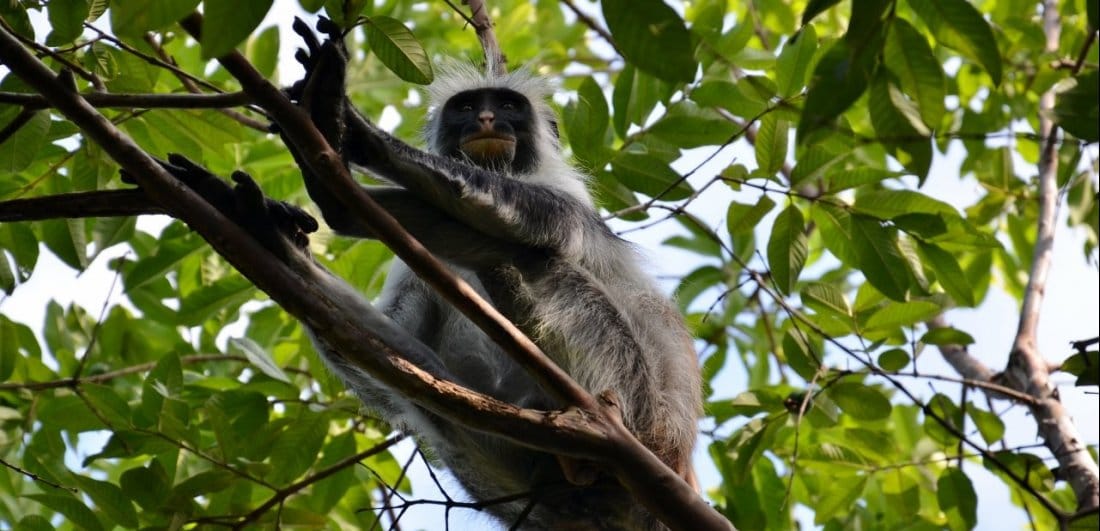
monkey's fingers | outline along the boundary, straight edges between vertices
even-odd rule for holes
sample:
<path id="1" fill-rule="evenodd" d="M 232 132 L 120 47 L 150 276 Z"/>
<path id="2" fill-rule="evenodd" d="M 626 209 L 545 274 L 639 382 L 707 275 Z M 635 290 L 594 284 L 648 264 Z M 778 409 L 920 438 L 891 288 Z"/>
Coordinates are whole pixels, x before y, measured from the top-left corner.
<path id="1" fill-rule="evenodd" d="M 322 16 L 318 20 L 316 26 L 317 30 L 326 35 L 331 40 L 337 40 L 342 42 L 344 36 L 344 32 L 340 26 L 330 19 Z"/>
<path id="2" fill-rule="evenodd" d="M 313 31 L 301 18 L 295 17 L 292 26 L 293 31 L 299 35 L 304 40 L 309 52 L 312 53 L 320 48 L 320 43 Z"/>

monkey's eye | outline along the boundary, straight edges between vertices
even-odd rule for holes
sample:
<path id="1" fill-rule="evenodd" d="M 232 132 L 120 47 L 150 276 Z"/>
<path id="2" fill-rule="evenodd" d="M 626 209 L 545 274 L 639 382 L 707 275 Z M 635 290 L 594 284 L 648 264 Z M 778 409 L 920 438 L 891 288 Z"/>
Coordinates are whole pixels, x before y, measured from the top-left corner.
<path id="1" fill-rule="evenodd" d="M 474 107 L 470 104 L 465 104 L 460 107 L 460 111 L 463 112 L 472 112 Z"/>
<path id="2" fill-rule="evenodd" d="M 511 111 L 516 109 L 516 107 L 515 103 L 511 102 L 503 102 L 501 106 L 502 109 L 505 110 Z"/>

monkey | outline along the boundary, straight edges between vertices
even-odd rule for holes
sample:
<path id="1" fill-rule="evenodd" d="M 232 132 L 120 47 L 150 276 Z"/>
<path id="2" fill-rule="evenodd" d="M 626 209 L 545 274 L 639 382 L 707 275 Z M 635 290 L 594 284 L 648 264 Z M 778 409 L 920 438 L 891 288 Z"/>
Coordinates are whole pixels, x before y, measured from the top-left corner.
<path id="1" fill-rule="evenodd" d="M 692 338 L 673 303 L 641 269 L 636 249 L 613 233 L 593 207 L 584 176 L 562 154 L 554 112 L 547 102 L 554 89 L 548 81 L 522 69 L 503 76 L 486 75 L 472 66 L 452 64 L 429 89 L 429 114 L 423 134 L 427 149 L 422 151 L 390 135 L 362 116 L 346 96 L 347 53 L 341 30 L 324 18 L 317 28 L 328 35 L 323 44 L 300 19 L 292 26 L 307 44 L 297 57 L 307 69 L 305 77 L 286 92 L 304 110 L 346 163 L 388 183 L 363 189 L 411 233 L 527 335 L 589 393 L 612 392 L 619 403 L 623 422 L 652 452 L 697 489 L 691 461 L 701 409 L 702 384 Z M 520 407 L 554 411 L 566 406 L 543 389 L 495 343 L 395 258 L 375 307 L 315 263 L 308 253 L 308 236 L 319 224 L 301 208 L 265 196 L 249 174 L 234 172 L 235 188 L 183 156 L 171 155 L 161 165 L 307 278 L 331 288 L 373 332 L 407 345 L 409 335 L 418 346 L 409 360 L 428 373 Z M 411 432 L 472 496 L 504 525 L 533 530 L 665 529 L 614 480 L 592 464 L 563 459 L 469 429 L 426 410 L 357 367 L 338 350 L 310 331 L 321 358 L 368 407 L 379 412 L 394 428 Z M 375 238 L 373 231 L 348 212 L 305 163 L 301 153 L 289 140 L 287 146 L 301 168 L 306 190 L 333 231 L 350 237 Z"/>
<path id="2" fill-rule="evenodd" d="M 413 235 L 537 343 L 541 349 L 590 393 L 613 392 L 619 400 L 623 421 L 639 440 L 692 485 L 696 484 L 690 461 L 702 402 L 700 374 L 692 338 L 673 303 L 641 269 L 636 249 L 613 233 L 593 207 L 584 176 L 562 156 L 555 113 L 548 103 L 554 86 L 524 69 L 500 76 L 483 73 L 471 65 L 449 64 L 429 88 L 429 110 L 423 135 L 427 150 L 420 150 L 390 135 L 360 114 L 346 95 L 347 52 L 341 30 L 324 18 L 317 28 L 329 37 L 322 44 L 302 20 L 293 26 L 307 46 L 296 56 L 306 69 L 305 78 L 287 91 L 349 165 L 388 184 L 363 188 Z M 476 500 L 492 500 L 524 492 L 533 492 L 533 507 L 521 501 L 491 505 L 487 508 L 505 523 L 518 523 L 525 529 L 663 529 L 610 478 L 600 477 L 589 468 L 461 427 L 422 409 L 361 371 L 349 370 L 340 353 L 319 342 L 319 352 L 350 389 L 397 428 L 413 432 Z M 395 258 L 376 305 L 394 322 L 436 352 L 439 365 L 460 384 L 518 406 L 548 410 L 563 407 L 483 333 Z M 299 162 L 308 194 L 331 229 L 344 236 L 372 238 L 376 235 L 345 209 L 290 145 Z"/>

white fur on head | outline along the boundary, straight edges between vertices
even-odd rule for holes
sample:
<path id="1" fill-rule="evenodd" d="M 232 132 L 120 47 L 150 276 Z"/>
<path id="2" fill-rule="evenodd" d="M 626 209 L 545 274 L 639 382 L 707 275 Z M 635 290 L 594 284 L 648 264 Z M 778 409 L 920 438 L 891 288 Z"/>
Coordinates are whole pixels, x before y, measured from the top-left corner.
<path id="1" fill-rule="evenodd" d="M 568 193 L 586 203 L 591 202 L 586 186 L 586 177 L 564 161 L 554 127 L 557 117 L 548 102 L 554 91 L 553 83 L 525 68 L 518 69 L 502 76 L 494 76 L 469 63 L 450 61 L 439 66 L 435 80 L 427 89 L 429 108 L 423 136 L 429 150 L 436 153 L 440 152 L 441 123 L 439 113 L 447 101 L 458 93 L 484 88 L 502 88 L 514 91 L 528 99 L 537 117 L 535 128 L 535 146 L 538 162 L 535 169 L 527 174 L 511 176 L 517 179 L 553 187 Z"/>

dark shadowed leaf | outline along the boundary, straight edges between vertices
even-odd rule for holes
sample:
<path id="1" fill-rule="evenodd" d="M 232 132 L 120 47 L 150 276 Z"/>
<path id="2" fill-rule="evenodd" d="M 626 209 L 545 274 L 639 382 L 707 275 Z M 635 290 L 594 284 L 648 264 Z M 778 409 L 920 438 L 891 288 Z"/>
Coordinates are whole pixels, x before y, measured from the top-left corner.
<path id="1" fill-rule="evenodd" d="M 690 35 L 683 21 L 675 11 L 661 0 L 607 0 L 601 3 L 604 17 L 616 44 L 629 62 L 638 68 L 666 81 L 686 83 L 694 80 L 696 67 Z"/>
<path id="2" fill-rule="evenodd" d="M 963 471 L 955 467 L 948 467 L 941 474 L 937 481 L 937 498 L 940 508 L 947 516 L 949 521 L 955 524 L 951 528 L 962 529 L 973 529 L 977 524 L 977 495 L 969 478 Z"/>
<path id="3" fill-rule="evenodd" d="M 203 58 L 220 57 L 232 51 L 252 33 L 264 18 L 271 7 L 273 0 L 205 0 L 204 9 L 203 30 L 201 36 Z"/>
<path id="4" fill-rule="evenodd" d="M 690 185 L 674 170 L 664 161 L 652 155 L 639 153 L 621 152 L 612 160 L 612 171 L 618 180 L 631 189 L 649 196 L 666 200 L 677 200 L 687 198 L 692 192 Z"/>
<path id="5" fill-rule="evenodd" d="M 891 410 L 891 404 L 885 395 L 878 389 L 858 382 L 841 382 L 829 387 L 828 394 L 845 413 L 859 420 L 873 421 L 887 418 Z"/>
<path id="6" fill-rule="evenodd" d="M 87 531 L 102 531 L 103 527 L 93 512 L 82 501 L 75 497 L 53 494 L 29 494 L 24 496 L 35 501 L 62 515 L 73 524 Z"/>
<path id="7" fill-rule="evenodd" d="M 894 19 L 887 36 L 884 59 L 886 66 L 895 77 L 902 92 L 914 101 L 924 124 L 931 129 L 937 128 L 945 111 L 944 101 L 945 95 L 945 77 L 941 63 L 935 56 L 926 39 L 904 19 Z"/>
<path id="8" fill-rule="evenodd" d="M 1100 141 L 1100 103 L 1098 103 L 1098 85 L 1100 85 L 1100 70 L 1091 70 L 1074 78 L 1074 84 L 1067 90 L 1058 93 L 1054 113 L 1055 119 L 1062 128 L 1080 139 L 1092 142 Z"/>
<path id="9" fill-rule="evenodd" d="M 902 349 L 898 348 L 894 348 L 885 351 L 878 356 L 877 363 L 883 370 L 893 372 L 899 371 L 908 365 L 910 360 L 909 353 Z"/>
<path id="10" fill-rule="evenodd" d="M 199 0 L 114 0 L 110 1 L 111 27 L 121 35 L 126 35 L 140 38 L 144 32 L 159 29 L 170 24 L 174 23 L 193 12 L 199 4 Z"/>
<path id="11" fill-rule="evenodd" d="M 991 77 L 995 85 L 999 85 L 1002 77 L 1002 61 L 992 29 L 981 13 L 965 0 L 910 0 L 909 4 L 929 27 L 939 43 L 958 51 L 964 56 L 981 65 Z"/>
<path id="12" fill-rule="evenodd" d="M 808 68 L 818 46 L 818 38 L 813 26 L 803 26 L 784 46 L 778 58 L 776 66 L 776 81 L 778 96 L 787 97 L 800 93 L 805 85 Z"/>
<path id="13" fill-rule="evenodd" d="M 117 524 L 127 528 L 135 528 L 139 525 L 136 511 L 132 503 L 118 486 L 112 483 L 89 478 L 75 473 L 73 477 L 81 490 L 91 498 L 96 507 Z"/>
<path id="14" fill-rule="evenodd" d="M 971 335 L 963 331 L 949 327 L 939 327 L 931 329 L 923 335 L 920 340 L 922 343 L 936 345 L 960 345 L 962 346 L 974 344 L 975 340 Z"/>
<path id="15" fill-rule="evenodd" d="M 873 286 L 886 296 L 897 301 L 904 301 L 910 285 L 911 274 L 898 246 L 896 229 L 885 227 L 877 220 L 861 215 L 852 215 L 850 224 L 853 247 L 861 270 Z"/>

